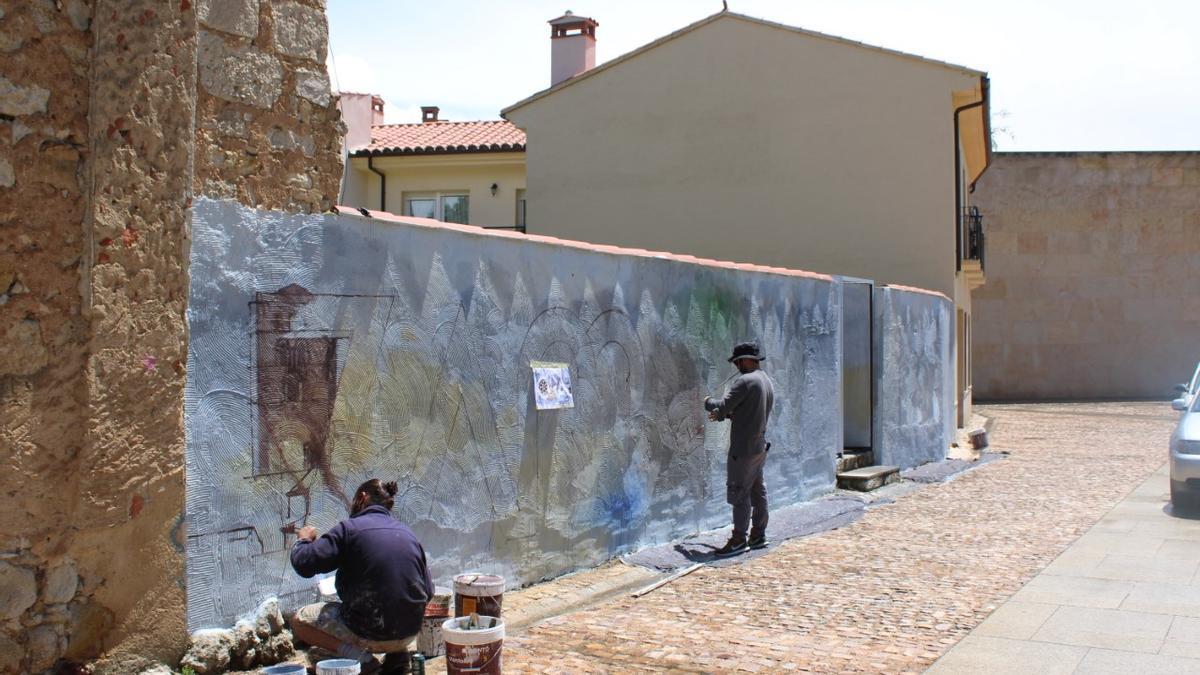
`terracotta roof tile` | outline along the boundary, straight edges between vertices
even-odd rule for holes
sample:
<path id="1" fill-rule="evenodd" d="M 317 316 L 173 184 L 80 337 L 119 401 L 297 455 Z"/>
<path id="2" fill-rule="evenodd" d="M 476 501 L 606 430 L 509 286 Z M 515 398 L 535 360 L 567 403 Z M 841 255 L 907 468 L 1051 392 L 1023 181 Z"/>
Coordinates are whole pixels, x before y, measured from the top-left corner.
<path id="1" fill-rule="evenodd" d="M 356 156 L 380 155 L 440 154 L 509 151 L 524 152 L 526 137 L 524 132 L 506 120 L 483 121 L 411 123 L 373 126 L 371 130 L 371 145 L 351 153 Z"/>

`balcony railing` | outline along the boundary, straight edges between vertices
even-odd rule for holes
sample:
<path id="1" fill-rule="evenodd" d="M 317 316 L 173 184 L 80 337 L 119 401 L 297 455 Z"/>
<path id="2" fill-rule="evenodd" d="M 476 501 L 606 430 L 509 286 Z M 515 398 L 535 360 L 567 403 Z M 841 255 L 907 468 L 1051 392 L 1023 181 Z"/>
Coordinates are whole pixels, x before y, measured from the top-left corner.
<path id="1" fill-rule="evenodd" d="M 962 226 L 966 234 L 966 248 L 964 258 L 968 260 L 978 260 L 981 269 L 985 269 L 985 238 L 982 214 L 976 206 L 968 206 L 962 214 Z"/>

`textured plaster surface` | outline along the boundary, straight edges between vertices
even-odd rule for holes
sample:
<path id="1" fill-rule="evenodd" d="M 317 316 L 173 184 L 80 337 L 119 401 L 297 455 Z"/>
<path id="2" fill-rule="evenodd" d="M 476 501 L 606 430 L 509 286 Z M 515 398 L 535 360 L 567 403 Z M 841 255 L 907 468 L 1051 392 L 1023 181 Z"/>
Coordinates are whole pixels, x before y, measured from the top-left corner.
<path id="1" fill-rule="evenodd" d="M 875 395 L 875 412 L 873 438 L 876 463 L 905 469 L 945 459 L 955 428 L 953 395 L 952 344 L 952 303 L 945 296 L 885 286 L 874 288 L 875 325 L 874 329 Z"/>
<path id="2" fill-rule="evenodd" d="M 202 199 L 193 204 L 187 421 L 188 621 L 191 628 L 228 624 L 262 595 L 276 593 L 291 607 L 315 597 L 312 584 L 289 571 L 286 555 L 295 526 L 328 528 L 344 517 L 352 490 L 367 477 L 396 478 L 402 486 L 395 510 L 422 537 L 438 580 L 469 569 L 498 572 L 515 585 L 597 563 L 621 552 L 723 524 L 730 515 L 724 499 L 724 467 L 728 428 L 705 422 L 701 400 L 720 389 L 733 368 L 725 361 L 731 343 L 751 337 L 763 341 L 777 390 L 767 477 L 776 505 L 799 502 L 830 490 L 840 427 L 835 393 L 838 379 L 838 294 L 832 280 L 729 269 L 643 255 L 623 255 L 445 228 L 379 222 L 348 215 L 305 216 L 250 210 L 229 202 Z M 335 372 L 336 388 L 321 379 L 317 396 L 337 391 L 329 419 L 296 418 L 260 414 L 275 390 L 260 390 L 263 340 L 256 337 L 256 294 L 284 291 L 304 300 L 278 330 L 276 347 L 319 337 L 336 342 L 336 355 L 326 371 L 298 365 L 296 373 Z M 539 411 L 533 409 L 531 360 L 569 363 L 576 401 L 573 410 Z"/>
<path id="3" fill-rule="evenodd" d="M 973 293 L 974 390 L 976 398 L 999 399 L 1157 397 L 1171 396 L 1173 384 L 1187 380 L 1200 358 L 1200 276 L 1194 272 L 1200 268 L 1200 152 L 997 153 L 992 166 L 979 182 L 973 198 L 983 212 L 986 230 L 987 283 Z"/>

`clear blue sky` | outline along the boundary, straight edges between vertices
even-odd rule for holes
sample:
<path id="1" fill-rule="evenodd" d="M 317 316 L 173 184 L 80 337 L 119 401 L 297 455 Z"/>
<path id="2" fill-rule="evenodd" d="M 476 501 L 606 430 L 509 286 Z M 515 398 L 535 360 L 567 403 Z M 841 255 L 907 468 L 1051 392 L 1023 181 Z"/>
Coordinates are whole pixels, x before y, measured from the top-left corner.
<path id="1" fill-rule="evenodd" d="M 1016 0 L 981 2 L 958 0 L 728 0 L 733 11 L 984 70 L 991 76 L 993 121 L 1000 150 L 1200 150 L 1200 0 Z M 386 100 L 387 122 L 418 122 L 420 105 L 440 105 L 444 119 L 496 119 L 501 109 L 549 85 L 549 29 L 545 22 L 569 10 L 598 20 L 597 62 L 602 63 L 721 9 L 721 0 L 507 0 L 329 0 L 331 71 L 337 89 L 378 93 Z"/>

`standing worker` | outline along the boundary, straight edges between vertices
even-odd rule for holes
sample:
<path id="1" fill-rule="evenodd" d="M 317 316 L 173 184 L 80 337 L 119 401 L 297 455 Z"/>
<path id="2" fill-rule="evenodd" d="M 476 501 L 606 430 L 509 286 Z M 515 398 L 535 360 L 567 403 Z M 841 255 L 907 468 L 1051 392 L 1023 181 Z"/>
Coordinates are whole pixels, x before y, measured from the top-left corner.
<path id="1" fill-rule="evenodd" d="M 730 358 L 740 373 L 723 399 L 706 398 L 704 404 L 711 421 L 732 420 L 727 471 L 727 502 L 732 505 L 733 532 L 727 543 L 713 553 L 722 558 L 738 555 L 748 549 L 759 549 L 767 546 L 768 507 L 763 476 L 764 465 L 770 445 L 764 438 L 774 400 L 771 381 L 759 367 L 764 358 L 755 342 L 745 342 L 736 345 Z"/>

